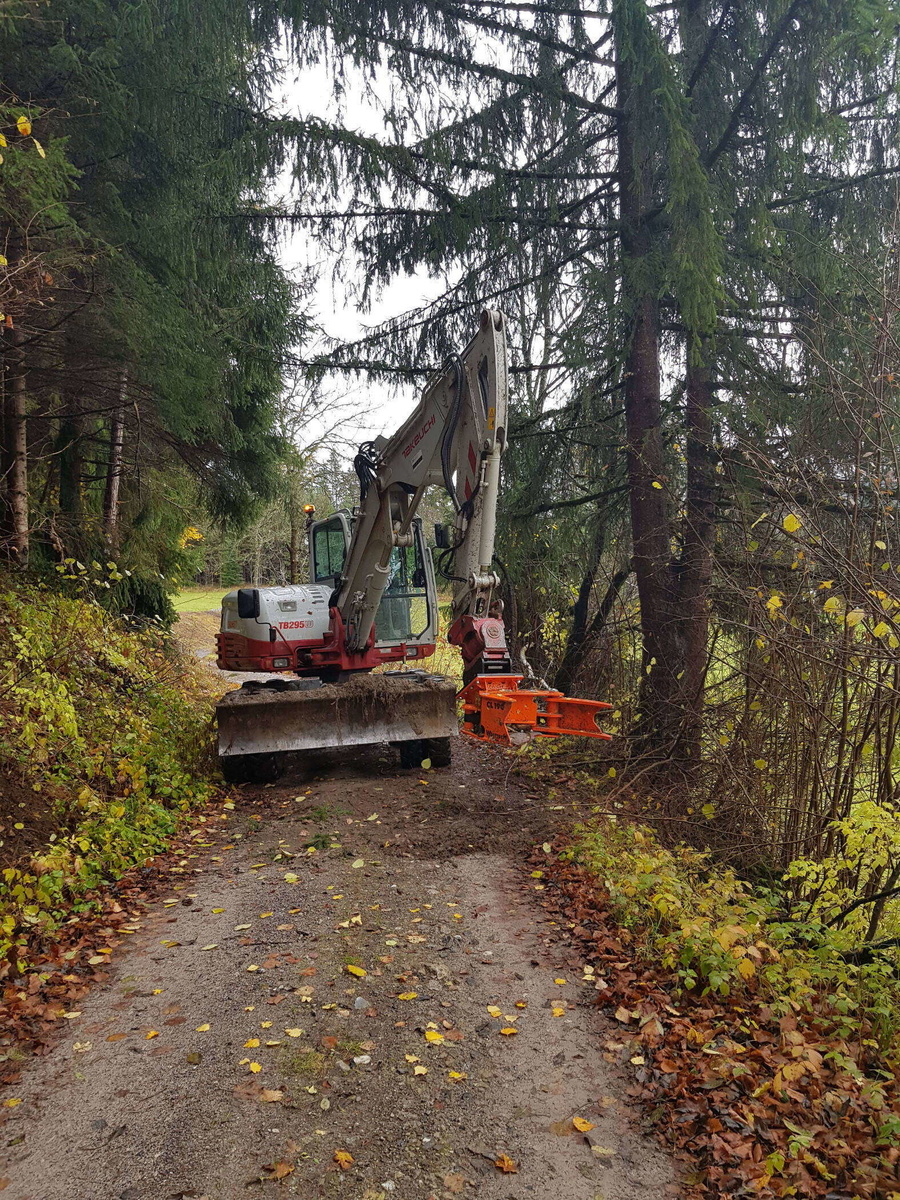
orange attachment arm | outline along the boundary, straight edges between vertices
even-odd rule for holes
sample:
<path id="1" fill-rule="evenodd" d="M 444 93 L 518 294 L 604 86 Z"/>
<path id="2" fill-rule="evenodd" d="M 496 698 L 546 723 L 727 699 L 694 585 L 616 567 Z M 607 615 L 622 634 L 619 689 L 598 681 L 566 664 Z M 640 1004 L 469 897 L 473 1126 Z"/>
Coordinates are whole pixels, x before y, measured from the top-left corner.
<path id="1" fill-rule="evenodd" d="M 603 702 L 569 698 L 557 690 L 532 690 L 519 688 L 523 678 L 519 675 L 482 675 L 473 680 L 459 694 L 464 709 L 463 731 L 484 740 L 496 740 L 509 744 L 520 744 L 536 736 L 582 736 L 610 740 L 610 735 L 600 730 L 597 723 L 600 713 L 611 709 L 613 705 Z"/>

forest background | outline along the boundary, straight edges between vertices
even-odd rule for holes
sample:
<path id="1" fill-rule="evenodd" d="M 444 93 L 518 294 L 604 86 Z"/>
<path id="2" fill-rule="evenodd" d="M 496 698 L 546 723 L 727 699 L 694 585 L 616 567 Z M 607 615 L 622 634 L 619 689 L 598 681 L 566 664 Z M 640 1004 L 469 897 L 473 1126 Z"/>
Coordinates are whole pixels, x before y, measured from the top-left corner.
<path id="1" fill-rule="evenodd" d="M 328 508 L 354 500 L 347 467 L 305 436 L 313 419 L 329 428 L 336 378 L 420 383 L 490 303 L 509 315 L 514 382 L 499 545 L 513 645 L 535 674 L 572 693 L 614 699 L 614 743 L 589 769 L 605 781 L 607 807 L 635 803 L 671 840 L 687 836 L 764 882 L 789 874 L 794 897 L 853 946 L 893 948 L 899 886 L 900 562 L 897 531 L 900 254 L 897 63 L 900 4 L 886 0 L 676 1 L 489 0 L 153 3 L 14 0 L 0 8 L 0 309 L 3 329 L 2 550 L 9 571 L 93 596 L 118 613 L 166 617 L 168 592 L 198 579 L 226 584 L 303 577 L 298 499 Z M 278 244 L 299 231 L 361 310 L 397 279 L 426 272 L 437 298 L 348 340 L 325 344 L 310 314 L 314 274 L 285 271 Z M 377 137 L 342 116 L 358 93 L 383 116 Z M 330 116 L 304 103 L 304 79 L 332 89 Z"/>

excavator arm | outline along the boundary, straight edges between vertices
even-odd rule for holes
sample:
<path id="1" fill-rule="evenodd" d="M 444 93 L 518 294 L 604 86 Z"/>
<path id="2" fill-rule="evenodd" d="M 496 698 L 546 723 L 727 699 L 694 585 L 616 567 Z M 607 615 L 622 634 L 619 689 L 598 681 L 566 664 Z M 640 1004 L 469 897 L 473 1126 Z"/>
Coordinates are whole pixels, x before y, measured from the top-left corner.
<path id="1" fill-rule="evenodd" d="M 560 691 L 522 689 L 523 676 L 513 674 L 502 615 L 502 602 L 494 595 L 500 581 L 493 567 L 501 456 L 506 444 L 508 383 L 505 318 L 496 310 L 483 311 L 479 331 L 461 354 L 450 358 L 426 388 L 417 409 L 395 435 L 362 445 L 354 463 L 361 483 L 361 503 L 336 599 L 349 654 L 366 652 L 371 646 L 376 613 L 387 585 L 393 548 L 412 544 L 412 522 L 427 487 L 444 486 L 456 511 L 452 528 L 442 528 L 438 546 L 438 569 L 454 585 L 448 641 L 460 649 L 464 662 L 463 689 L 464 730 L 474 736 L 513 743 L 538 734 L 609 738 L 596 723 L 609 704 L 567 698 Z"/>
<path id="2" fill-rule="evenodd" d="M 389 581 L 392 550 L 413 543 L 412 522 L 427 487 L 443 486 L 454 505 L 455 523 L 444 531 L 438 562 L 453 585 L 452 638 L 467 654 L 491 614 L 493 594 L 499 582 L 492 564 L 500 464 L 506 437 L 507 393 L 506 323 L 501 312 L 485 310 L 477 334 L 461 353 L 448 359 L 440 373 L 429 382 L 416 409 L 395 435 L 363 444 L 354 463 L 360 481 L 361 500 L 334 604 L 344 622 L 346 650 L 352 655 L 365 652 L 372 642 L 376 613 Z M 493 662 L 509 669 L 504 637 L 501 645 L 492 645 Z M 502 624 L 488 622 L 496 642 L 502 633 Z"/>

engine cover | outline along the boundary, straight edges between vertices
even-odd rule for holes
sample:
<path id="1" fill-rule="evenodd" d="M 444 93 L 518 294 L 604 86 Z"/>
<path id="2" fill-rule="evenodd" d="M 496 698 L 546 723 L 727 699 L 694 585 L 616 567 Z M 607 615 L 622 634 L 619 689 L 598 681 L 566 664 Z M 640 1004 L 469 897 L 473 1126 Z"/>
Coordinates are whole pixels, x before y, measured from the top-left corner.
<path id="1" fill-rule="evenodd" d="M 329 586 L 313 584 L 238 589 L 228 593 L 222 601 L 221 628 L 217 638 L 217 662 L 220 669 L 247 672 L 294 670 L 298 662 L 298 654 L 328 645 L 334 638 L 329 602 L 332 590 Z"/>

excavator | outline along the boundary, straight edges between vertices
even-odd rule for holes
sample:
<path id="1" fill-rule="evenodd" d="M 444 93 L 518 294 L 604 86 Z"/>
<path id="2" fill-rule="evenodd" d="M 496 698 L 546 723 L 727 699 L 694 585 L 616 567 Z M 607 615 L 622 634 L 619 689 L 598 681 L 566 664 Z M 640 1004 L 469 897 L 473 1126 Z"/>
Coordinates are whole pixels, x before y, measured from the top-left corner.
<path id="1" fill-rule="evenodd" d="M 511 746 L 534 738 L 567 735 L 608 739 L 598 723 L 610 704 L 567 697 L 558 690 L 523 686 L 525 677 L 513 669 L 504 623 L 494 549 L 501 457 L 507 441 L 508 370 L 505 317 L 499 311 L 485 310 L 474 338 L 427 382 L 415 411 L 395 434 L 362 444 L 353 464 L 360 483 L 359 506 L 317 519 L 313 505 L 306 505 L 310 568 L 308 585 L 236 588 L 223 598 L 216 664 L 225 671 L 263 675 L 227 693 L 217 705 L 218 749 L 222 772 L 231 783 L 277 779 L 287 754 L 387 742 L 399 749 L 402 767 L 448 767 L 461 704 L 463 734 Z M 459 649 L 463 663 L 462 690 L 448 677 L 397 665 L 426 660 L 436 652 L 439 620 L 436 568 L 452 595 L 447 642 Z M 444 487 L 455 515 L 452 524 L 435 525 L 435 550 L 429 551 L 418 510 L 427 488 Z"/>

